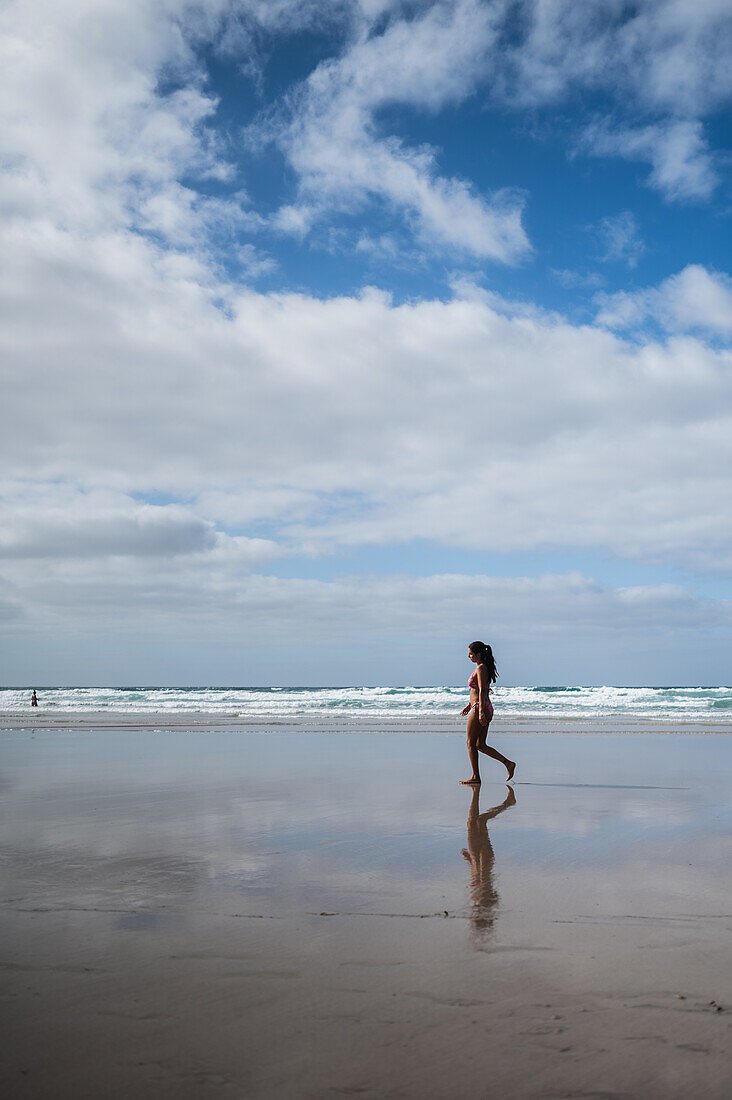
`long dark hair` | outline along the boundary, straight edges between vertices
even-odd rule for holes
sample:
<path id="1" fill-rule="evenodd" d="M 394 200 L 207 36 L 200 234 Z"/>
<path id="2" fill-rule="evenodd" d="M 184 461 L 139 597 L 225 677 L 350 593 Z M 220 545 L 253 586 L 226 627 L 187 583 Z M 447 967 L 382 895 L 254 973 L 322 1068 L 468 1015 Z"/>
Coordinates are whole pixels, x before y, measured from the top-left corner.
<path id="1" fill-rule="evenodd" d="M 488 673 L 489 683 L 495 683 L 498 676 L 497 669 L 491 646 L 480 641 L 472 641 L 469 646 L 469 650 L 480 658 L 480 663 L 485 664 Z"/>

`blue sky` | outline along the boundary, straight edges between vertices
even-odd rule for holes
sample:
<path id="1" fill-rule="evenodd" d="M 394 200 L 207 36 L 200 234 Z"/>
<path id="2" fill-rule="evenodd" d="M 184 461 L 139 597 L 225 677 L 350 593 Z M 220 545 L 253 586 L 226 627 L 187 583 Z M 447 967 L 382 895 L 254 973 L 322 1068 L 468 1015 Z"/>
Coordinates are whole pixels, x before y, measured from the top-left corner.
<path id="1" fill-rule="evenodd" d="M 732 281 L 729 276 L 732 15 L 722 0 L 571 3 L 567 0 L 320 0 L 170 0 L 166 2 L 10 2 L 3 17 L 1 210 L 4 403 L 0 604 L 6 683 L 453 683 L 463 681 L 465 644 L 477 636 L 493 642 L 507 683 L 717 683 L 730 680 Z"/>

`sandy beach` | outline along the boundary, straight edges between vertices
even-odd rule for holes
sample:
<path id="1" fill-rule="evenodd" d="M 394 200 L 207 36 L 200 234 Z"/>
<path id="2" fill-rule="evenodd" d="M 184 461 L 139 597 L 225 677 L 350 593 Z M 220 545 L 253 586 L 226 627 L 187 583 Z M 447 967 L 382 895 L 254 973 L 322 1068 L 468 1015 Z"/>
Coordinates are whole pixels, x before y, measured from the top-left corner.
<path id="1" fill-rule="evenodd" d="M 457 785 L 467 766 L 460 722 L 244 722 L 233 717 L 49 714 L 1 715 L 3 1060 L 0 1084 L 9 1097 L 279 1097 L 511 1098 L 727 1096 L 732 1011 L 729 733 L 674 726 L 496 722 L 491 740 L 519 762 L 513 795 L 503 783 L 500 766 L 485 760 L 480 794 Z"/>

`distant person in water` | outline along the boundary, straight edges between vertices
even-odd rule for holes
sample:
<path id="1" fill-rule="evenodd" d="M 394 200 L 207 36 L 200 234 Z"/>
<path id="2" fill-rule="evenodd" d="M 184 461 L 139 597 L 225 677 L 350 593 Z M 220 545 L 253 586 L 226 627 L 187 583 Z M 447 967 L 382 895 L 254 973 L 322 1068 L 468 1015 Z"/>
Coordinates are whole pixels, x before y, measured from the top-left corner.
<path id="1" fill-rule="evenodd" d="M 472 773 L 471 777 L 460 781 L 464 785 L 479 785 L 481 781 L 479 770 L 479 751 L 501 762 L 508 771 L 507 780 L 512 779 L 517 764 L 509 760 L 496 750 L 486 744 L 486 735 L 494 713 L 490 696 L 491 684 L 495 682 L 498 675 L 491 647 L 480 641 L 475 641 L 470 644 L 468 652 L 469 659 L 477 666 L 469 681 L 470 693 L 470 702 L 461 712 L 463 716 L 469 715 L 467 726 L 467 744 Z"/>
<path id="2" fill-rule="evenodd" d="M 31 697 L 31 707 L 37 707 L 38 705 L 37 695 L 35 689 L 33 689 Z"/>

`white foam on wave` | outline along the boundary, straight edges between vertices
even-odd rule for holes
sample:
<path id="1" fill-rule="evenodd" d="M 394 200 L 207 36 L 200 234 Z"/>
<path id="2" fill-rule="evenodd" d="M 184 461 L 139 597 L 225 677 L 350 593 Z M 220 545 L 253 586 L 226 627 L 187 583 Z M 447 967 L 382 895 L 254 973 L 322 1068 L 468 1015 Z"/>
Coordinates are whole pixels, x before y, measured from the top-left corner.
<path id="1" fill-rule="evenodd" d="M 291 688 L 133 687 L 97 687 L 38 688 L 40 704 L 46 710 L 217 714 L 251 718 L 279 715 L 295 718 L 307 716 L 397 718 L 420 717 L 456 717 L 467 699 L 467 687 L 415 687 Z M 497 713 L 508 718 L 643 718 L 724 721 L 732 708 L 732 690 L 728 687 L 590 687 L 578 685 L 562 687 L 538 686 L 495 687 L 493 697 Z M 30 688 L 0 688 L 0 711 L 23 712 L 29 707 Z"/>

